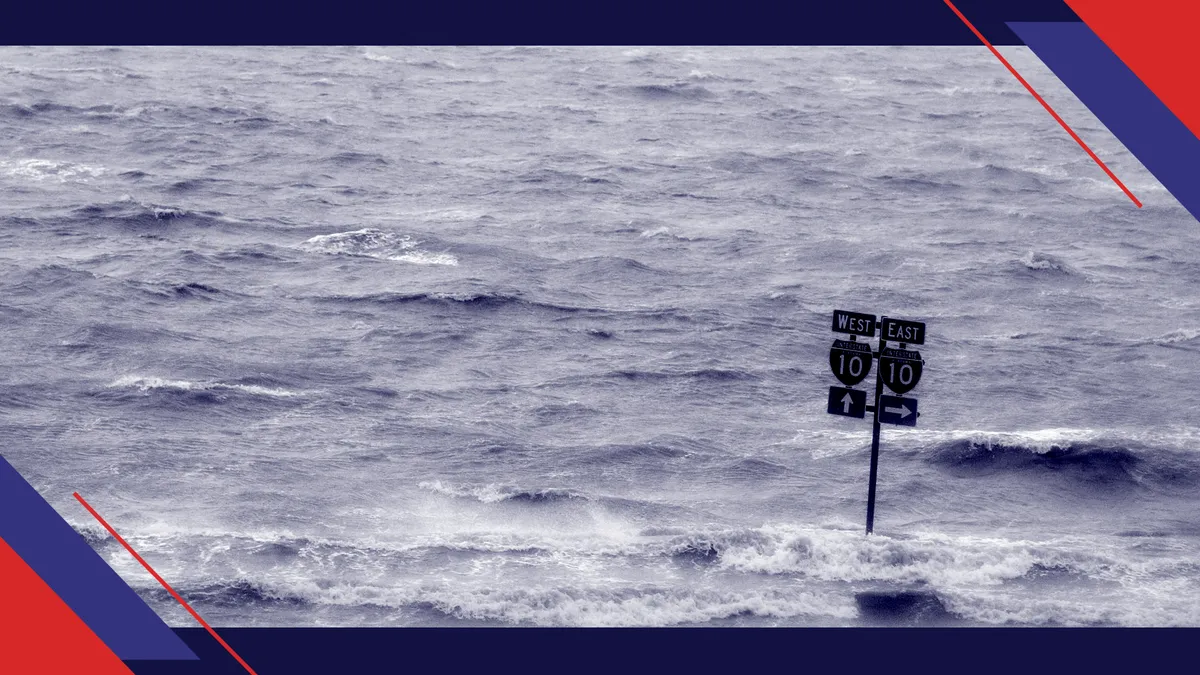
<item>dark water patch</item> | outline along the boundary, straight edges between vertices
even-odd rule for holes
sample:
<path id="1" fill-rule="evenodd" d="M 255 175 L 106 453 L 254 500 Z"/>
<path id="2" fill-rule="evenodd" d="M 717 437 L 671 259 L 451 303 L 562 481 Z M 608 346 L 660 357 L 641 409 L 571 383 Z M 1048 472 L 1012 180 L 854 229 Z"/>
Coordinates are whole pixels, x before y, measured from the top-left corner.
<path id="1" fill-rule="evenodd" d="M 637 277 L 651 277 L 658 278 L 670 274 L 633 258 L 614 256 L 594 256 L 564 262 L 554 265 L 551 269 L 568 273 L 582 282 L 630 279 Z"/>
<path id="2" fill-rule="evenodd" d="M 0 409 L 36 409 L 43 395 L 37 386 L 28 384 L 18 385 L 9 384 L 0 386 Z"/>
<path id="3" fill-rule="evenodd" d="M 672 548 L 669 554 L 673 559 L 679 562 L 696 566 L 711 565 L 720 561 L 720 551 L 715 542 L 705 541 L 689 541 Z"/>
<path id="4" fill-rule="evenodd" d="M 119 177 L 128 179 L 130 180 L 139 181 L 149 176 L 149 174 L 140 170 L 132 170 L 128 171 L 125 171 L 118 174 Z"/>
<path id="5" fill-rule="evenodd" d="M 1129 530 L 1118 532 L 1116 536 L 1140 538 L 1187 537 L 1200 537 L 1200 522 L 1180 521 L 1173 521 L 1162 525 L 1158 528 L 1147 530 Z"/>
<path id="6" fill-rule="evenodd" d="M 40 265 L 16 275 L 6 292 L 10 296 L 42 296 L 57 295 L 96 281 L 98 277 L 92 273 L 59 264 Z"/>
<path id="7" fill-rule="evenodd" d="M 70 212 L 68 221 L 89 227 L 99 225 L 111 226 L 124 229 L 156 232 L 179 227 L 211 227 L 218 224 L 223 214 L 215 211 L 192 212 L 179 208 L 129 202 L 115 202 L 117 203 L 92 204 L 77 208 Z"/>
<path id="8" fill-rule="evenodd" d="M 956 617 L 948 611 L 939 596 L 932 591 L 918 590 L 880 590 L 855 592 L 855 600 L 862 618 L 872 623 L 907 625 L 925 625 L 950 623 L 955 621 Z"/>
<path id="9" fill-rule="evenodd" d="M 707 88 L 688 82 L 677 82 L 670 84 L 651 84 L 617 87 L 613 88 L 619 92 L 628 94 L 643 100 L 654 101 L 699 100 L 712 98 L 716 95 Z"/>
<path id="10" fill-rule="evenodd" d="M 387 159 L 381 155 L 373 153 L 367 153 L 352 151 L 346 151 L 327 157 L 326 161 L 343 166 L 364 165 L 370 165 L 383 167 L 390 164 Z"/>
<path id="11" fill-rule="evenodd" d="M 699 455 L 712 455 L 715 449 L 712 445 L 704 441 L 688 437 L 672 435 L 665 435 L 645 442 L 608 444 L 586 448 L 582 460 L 583 464 L 607 466 L 625 463 L 655 463 L 672 460 L 683 459 Z"/>
<path id="12" fill-rule="evenodd" d="M 575 173 L 546 168 L 542 168 L 523 173 L 517 176 L 517 181 L 521 183 L 534 184 L 555 184 L 563 186 L 592 185 L 609 186 L 618 185 L 617 181 L 599 176 Z"/>
<path id="13" fill-rule="evenodd" d="M 0 104 L 0 117 L 12 119 L 24 119 L 34 117 L 37 113 L 31 106 L 13 103 Z"/>
<path id="14" fill-rule="evenodd" d="M 214 301 L 225 295 L 239 295 L 225 292 L 213 286 L 199 282 L 185 282 L 181 283 L 167 282 L 147 282 L 132 280 L 127 280 L 123 282 L 126 286 L 133 288 L 154 300 L 167 302 L 196 300 L 205 301 Z"/>
<path id="15" fill-rule="evenodd" d="M 253 555 L 274 559 L 290 559 L 298 557 L 304 549 L 312 545 L 311 541 L 303 538 L 298 539 L 263 542 L 249 552 Z"/>
<path id="16" fill-rule="evenodd" d="M 905 175 L 882 174 L 871 177 L 870 181 L 878 184 L 874 189 L 881 190 L 907 192 L 931 192 L 939 194 L 960 190 L 964 186 L 950 180 L 921 172 L 912 172 Z"/>
<path id="17" fill-rule="evenodd" d="M 1073 582 L 1088 579 L 1086 573 L 1072 566 L 1064 564 L 1052 564 L 1039 562 L 1034 564 L 1018 579 L 1026 581 L 1058 583 L 1063 582 Z"/>
<path id="18" fill-rule="evenodd" d="M 944 120 L 957 121 L 961 121 L 979 119 L 983 117 L 985 113 L 978 111 L 956 111 L 952 112 L 922 112 L 921 116 L 927 119 L 940 121 Z"/>
<path id="19" fill-rule="evenodd" d="M 787 468 L 773 462 L 757 458 L 744 458 L 723 467 L 721 473 L 732 478 L 756 480 L 780 475 L 787 472 Z"/>
<path id="20" fill-rule="evenodd" d="M 595 451 L 592 463 L 620 462 L 639 461 L 649 459 L 675 459 L 687 457 L 690 453 L 685 449 L 655 444 L 617 444 L 604 447 Z"/>
<path id="21" fill-rule="evenodd" d="M 168 188 L 169 191 L 180 193 L 196 192 L 201 190 L 210 189 L 215 185 L 228 182 L 224 180 L 211 178 L 193 178 L 176 181 L 172 183 Z"/>
<path id="22" fill-rule="evenodd" d="M 719 382 L 750 381 L 759 381 L 762 377 L 748 371 L 737 369 L 705 368 L 696 370 L 670 371 L 620 370 L 609 373 L 608 378 L 638 381 L 654 381 L 684 379 L 689 379 Z"/>
<path id="23" fill-rule="evenodd" d="M 597 414 L 596 410 L 575 402 L 568 403 L 556 403 L 543 405 L 534 409 L 533 413 L 539 422 L 545 424 L 564 422 L 582 419 Z"/>
<path id="24" fill-rule="evenodd" d="M 262 607 L 305 607 L 311 604 L 309 600 L 296 594 L 275 592 L 266 587 L 244 579 L 225 582 L 215 582 L 199 586 L 177 588 L 178 592 L 191 604 L 231 608 Z M 149 591 L 154 599 L 161 602 L 175 602 L 165 589 Z"/>
<path id="25" fill-rule="evenodd" d="M 1062 183 L 1066 180 L 1052 180 L 1043 174 L 1024 169 L 1007 167 L 989 163 L 979 167 L 960 169 L 952 169 L 938 172 L 934 175 L 940 179 L 953 181 L 970 187 L 986 189 L 993 192 L 1043 192 L 1052 184 Z"/>
<path id="26" fill-rule="evenodd" d="M 280 262 L 286 260 L 281 256 L 261 248 L 247 247 L 243 247 L 237 249 L 221 251 L 213 255 L 217 260 L 224 261 L 261 261 Z"/>
<path id="27" fill-rule="evenodd" d="M 116 349 L 126 349 L 131 346 L 150 345 L 165 341 L 176 341 L 195 342 L 198 338 L 187 334 L 158 328 L 148 328 L 137 325 L 117 323 L 93 323 L 72 332 L 63 338 L 60 342 L 81 347 L 104 347 Z"/>
<path id="28" fill-rule="evenodd" d="M 359 392 L 369 395 L 381 398 L 390 399 L 395 398 L 399 396 L 399 392 L 394 389 L 386 387 L 375 387 L 361 386 L 359 387 L 354 387 L 353 390 Z"/>
<path id="29" fill-rule="evenodd" d="M 539 490 L 515 492 L 504 497 L 501 501 L 505 502 L 535 504 L 544 504 L 571 501 L 585 502 L 590 500 L 586 497 L 568 490 L 551 488 Z"/>
<path id="30" fill-rule="evenodd" d="M 346 304 L 366 303 L 386 306 L 391 305 L 412 305 L 461 309 L 465 311 L 492 311 L 510 309 L 531 309 L 564 314 L 595 313 L 604 311 L 597 309 L 530 300 L 513 294 L 484 292 L 465 293 L 383 293 L 358 296 L 323 296 L 314 298 L 319 301 Z"/>
<path id="31" fill-rule="evenodd" d="M 108 104 L 102 104 L 91 106 L 78 106 L 43 100 L 28 104 L 14 103 L 0 104 L 0 117 L 23 118 L 30 118 L 40 116 L 50 117 L 61 114 L 67 116 L 78 115 L 102 116 L 125 112 L 121 108 Z"/>
<path id="32" fill-rule="evenodd" d="M 172 288 L 175 295 L 179 297 L 190 298 L 199 298 L 208 299 L 212 296 L 222 293 L 217 288 L 204 284 L 195 282 L 176 285 Z"/>
<path id="33" fill-rule="evenodd" d="M 217 121 L 217 124 L 226 124 L 235 125 L 239 128 L 245 129 L 256 130 L 266 129 L 276 124 L 276 121 L 268 117 L 262 116 L 252 116 L 248 117 L 243 117 L 230 120 L 221 121 Z"/>

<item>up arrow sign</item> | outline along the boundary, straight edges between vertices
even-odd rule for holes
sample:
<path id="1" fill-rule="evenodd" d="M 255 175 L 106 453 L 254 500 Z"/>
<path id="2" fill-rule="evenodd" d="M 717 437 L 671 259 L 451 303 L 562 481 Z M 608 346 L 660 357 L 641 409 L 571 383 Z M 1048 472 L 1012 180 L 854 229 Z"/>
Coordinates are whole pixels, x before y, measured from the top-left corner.
<path id="1" fill-rule="evenodd" d="M 843 404 L 843 414 L 849 415 L 850 412 L 850 408 L 853 403 L 853 398 L 848 391 L 841 400 Z"/>
<path id="2" fill-rule="evenodd" d="M 909 426 L 915 426 L 918 415 L 918 400 L 914 398 L 909 398 L 887 395 L 880 395 L 879 423 Z"/>

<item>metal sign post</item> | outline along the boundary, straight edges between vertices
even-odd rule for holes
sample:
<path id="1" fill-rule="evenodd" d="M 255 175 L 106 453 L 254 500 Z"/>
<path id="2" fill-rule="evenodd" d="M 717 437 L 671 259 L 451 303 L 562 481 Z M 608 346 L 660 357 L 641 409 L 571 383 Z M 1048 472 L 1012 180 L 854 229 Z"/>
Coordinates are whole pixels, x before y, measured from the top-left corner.
<path id="1" fill-rule="evenodd" d="M 922 374 L 924 361 L 918 352 L 907 348 L 909 344 L 924 345 L 925 323 L 883 317 L 877 322 L 875 315 L 835 310 L 833 314 L 832 331 L 851 335 L 849 341 L 835 340 L 830 353 L 830 365 L 833 373 L 845 387 L 829 387 L 827 413 L 863 419 L 867 411 L 872 413 L 872 440 L 866 521 L 866 534 L 873 532 L 881 423 L 915 427 L 918 416 L 918 399 L 899 396 L 915 388 Z M 876 370 L 875 391 L 871 406 L 866 403 L 866 392 L 854 389 L 870 372 L 872 359 L 879 359 L 879 366 Z M 859 336 L 871 339 L 879 329 L 879 351 L 872 352 L 869 345 L 858 341 Z M 899 343 L 899 348 L 887 349 L 888 339 Z M 883 390 L 885 385 L 897 395 L 884 395 Z"/>

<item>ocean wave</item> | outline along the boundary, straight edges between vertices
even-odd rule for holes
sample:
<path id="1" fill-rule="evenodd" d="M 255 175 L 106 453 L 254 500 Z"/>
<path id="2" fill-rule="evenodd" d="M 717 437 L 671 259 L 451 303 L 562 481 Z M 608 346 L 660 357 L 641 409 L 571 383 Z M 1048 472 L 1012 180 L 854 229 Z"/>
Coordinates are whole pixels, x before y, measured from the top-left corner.
<path id="1" fill-rule="evenodd" d="M 887 582 L 900 586 L 925 585 L 939 589 L 969 586 L 996 586 L 1026 576 L 1036 564 L 1053 565 L 1065 559 L 1086 574 L 1109 574 L 1118 561 L 1102 554 L 1079 556 L 1059 542 L 1038 542 L 982 537 L 924 533 L 895 537 L 877 534 L 867 538 L 856 530 L 815 528 L 770 522 L 760 527 L 707 531 L 664 537 L 659 549 L 663 555 L 694 559 L 698 550 L 717 567 L 749 573 L 792 576 L 828 582 Z"/>
<path id="2" fill-rule="evenodd" d="M 228 582 L 220 582 L 216 581 L 205 584 L 192 586 L 182 586 L 177 590 L 193 604 L 228 608 L 277 607 L 281 606 L 302 608 L 313 604 L 311 600 L 298 593 L 292 593 L 272 589 L 263 584 L 244 579 L 236 579 Z M 149 589 L 149 595 L 161 602 L 174 601 L 173 597 L 163 588 Z"/>
<path id="3" fill-rule="evenodd" d="M 801 589 L 737 590 L 638 587 L 598 588 L 541 588 L 480 589 L 448 587 L 427 591 L 422 601 L 430 608 L 453 618 L 538 626 L 660 626 L 700 624 L 738 617 L 786 618 L 811 617 L 848 621 L 856 616 L 856 609 L 844 599 Z"/>
<path id="4" fill-rule="evenodd" d="M 1059 257 L 1044 253 L 1038 252 L 1030 251 L 1018 261 L 1024 268 L 1039 272 L 1049 272 L 1063 274 L 1067 275 L 1076 274 L 1074 268 L 1069 265 Z"/>
<path id="5" fill-rule="evenodd" d="M 298 608 L 310 614 L 315 606 L 346 607 L 372 607 L 402 611 L 401 616 L 486 622 L 513 626 L 613 627 L 695 625 L 734 619 L 784 619 L 807 618 L 811 621 L 848 623 L 858 615 L 852 600 L 837 595 L 796 588 L 768 589 L 664 588 L 646 584 L 631 584 L 606 587 L 522 583 L 498 589 L 469 584 L 398 582 L 394 583 L 296 580 L 281 584 L 268 584 L 239 579 L 179 586 L 179 592 L 201 607 L 269 607 L 273 609 Z M 147 587 L 144 593 L 160 603 L 173 602 L 165 591 Z"/>
<path id="6" fill-rule="evenodd" d="M 108 224 L 138 230 L 148 229 L 157 230 L 184 225 L 210 227 L 231 221 L 220 212 L 214 211 L 190 211 L 183 208 L 139 202 L 126 195 L 115 202 L 90 204 L 73 209 L 70 213 L 69 220 L 83 225 Z"/>
<path id="7" fill-rule="evenodd" d="M 538 309 L 571 314 L 580 313 L 601 313 L 605 310 L 529 300 L 514 294 L 495 292 L 453 292 L 401 293 L 390 292 L 355 296 L 326 296 L 319 299 L 326 301 L 355 303 L 362 302 L 381 304 L 420 304 L 434 306 L 444 306 L 459 307 L 466 309 L 497 309 L 515 307 Z"/>
<path id="8" fill-rule="evenodd" d="M 669 84 L 656 84 L 634 85 L 614 88 L 619 91 L 626 92 L 642 99 L 659 101 L 680 100 L 698 100 L 711 98 L 715 96 L 713 92 L 705 87 L 688 82 L 676 82 Z"/>
<path id="9" fill-rule="evenodd" d="M 501 503 L 502 502 L 539 504 L 566 501 L 588 501 L 589 498 L 580 493 L 560 488 L 524 489 L 508 485 L 494 484 L 477 485 L 444 483 L 440 481 L 423 481 L 417 487 L 434 493 L 457 498 L 466 498 L 487 504 Z"/>
<path id="10" fill-rule="evenodd" d="M 318 253 L 351 255 L 423 265 L 438 265 L 455 266 L 459 264 L 458 258 L 450 253 L 428 251 L 417 247 L 423 242 L 416 241 L 409 235 L 368 228 L 359 230 L 315 236 L 298 245 L 301 250 Z"/>
<path id="11" fill-rule="evenodd" d="M 1185 487 L 1200 483 L 1200 453 L 1196 453 L 1195 436 L 1186 434 L 1172 438 L 1165 435 L 1127 435 L 1100 430 L 1048 430 L 1042 433 L 996 433 L 978 432 L 957 437 L 943 437 L 927 444 L 919 451 L 925 461 L 945 470 L 970 475 L 986 475 L 995 473 L 1024 472 L 1063 476 L 1087 483 L 1168 487 Z"/>
<path id="12" fill-rule="evenodd" d="M 1174 345 L 1182 343 L 1190 343 L 1200 338 L 1200 328 L 1189 328 L 1187 329 L 1178 329 L 1156 337 L 1147 339 L 1146 342 L 1162 345 Z"/>
<path id="13" fill-rule="evenodd" d="M 60 183 L 65 183 L 69 181 L 80 182 L 87 182 L 92 178 L 98 177 L 107 173 L 107 168 L 100 166 L 93 166 L 66 161 L 61 161 L 33 158 L 16 160 L 0 160 L 0 174 L 11 177 L 39 181 L 53 179 Z"/>
<path id="14" fill-rule="evenodd" d="M 125 375 L 109 384 L 107 388 L 136 390 L 142 392 L 163 391 L 209 393 L 233 392 L 255 396 L 278 398 L 290 398 L 304 396 L 311 392 L 293 390 L 249 384 L 228 383 L 216 381 L 200 382 L 184 380 L 172 380 L 156 377 L 150 377 L 135 375 Z"/>
<path id="15" fill-rule="evenodd" d="M 609 378 L 616 379 L 640 381 L 672 380 L 676 379 L 695 380 L 703 380 L 721 382 L 746 381 L 761 381 L 761 376 L 747 370 L 731 368 L 702 368 L 698 369 L 671 371 L 656 371 L 631 369 L 615 371 L 608 374 Z"/>
<path id="16" fill-rule="evenodd" d="M 426 532 L 392 544 L 337 542 L 289 537 L 257 538 L 218 536 L 197 544 L 195 534 L 188 536 L 196 551 L 217 550 L 229 561 L 228 575 L 187 580 L 179 584 L 189 598 L 219 606 L 294 606 L 310 614 L 314 606 L 379 607 L 506 624 L 580 626 L 705 624 L 735 617 L 783 618 L 806 617 L 813 623 L 884 622 L 897 618 L 1006 625 L 1184 624 L 1196 619 L 1195 607 L 1163 610 L 1122 601 L 1122 594 L 1159 593 L 1193 561 L 1170 555 L 1149 564 L 1131 559 L 1122 547 L 1080 536 L 1038 541 L 923 532 L 863 537 L 861 530 L 769 523 L 750 528 L 646 528 L 639 534 L 579 536 L 578 532 L 532 528 L 525 532 Z M 507 571 L 532 567 L 588 571 L 584 576 L 553 575 L 514 584 Z M 474 572 L 453 581 L 437 581 L 417 572 L 432 560 Z M 141 536 L 134 544 L 145 550 L 194 550 L 169 537 L 156 544 L 156 536 Z M 603 572 L 623 570 L 632 564 L 648 573 L 644 582 L 633 583 Z M 659 584 L 652 580 L 658 575 L 694 575 L 690 584 Z M 1055 595 L 1063 586 L 1105 591 L 1101 596 Z M 722 585 L 730 575 L 754 575 L 737 585 Z M 105 547 L 103 555 L 120 555 L 118 547 Z M 647 556 L 670 566 L 635 559 Z M 745 582 L 765 574 L 758 584 Z"/>

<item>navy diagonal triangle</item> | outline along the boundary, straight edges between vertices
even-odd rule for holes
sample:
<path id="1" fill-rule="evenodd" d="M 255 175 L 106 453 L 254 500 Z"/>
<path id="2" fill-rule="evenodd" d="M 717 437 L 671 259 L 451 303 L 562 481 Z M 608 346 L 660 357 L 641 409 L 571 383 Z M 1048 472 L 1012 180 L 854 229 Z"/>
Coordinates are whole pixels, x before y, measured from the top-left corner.
<path id="1" fill-rule="evenodd" d="M 1009 26 L 1052 71 L 1195 218 L 1200 219 L 1200 183 L 1196 179 L 1200 171 L 1200 140 L 1121 60 L 1087 25 L 1081 22 L 1009 22 Z"/>
<path id="2" fill-rule="evenodd" d="M 92 630 L 123 660 L 194 660 L 198 657 L 89 545 L 4 458 L 0 456 L 0 536 Z"/>

